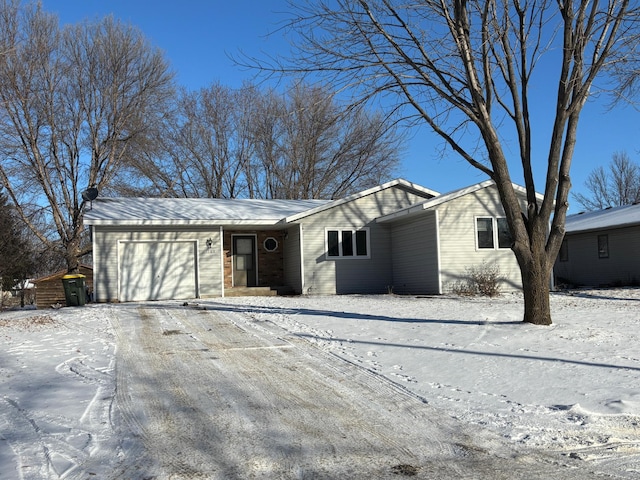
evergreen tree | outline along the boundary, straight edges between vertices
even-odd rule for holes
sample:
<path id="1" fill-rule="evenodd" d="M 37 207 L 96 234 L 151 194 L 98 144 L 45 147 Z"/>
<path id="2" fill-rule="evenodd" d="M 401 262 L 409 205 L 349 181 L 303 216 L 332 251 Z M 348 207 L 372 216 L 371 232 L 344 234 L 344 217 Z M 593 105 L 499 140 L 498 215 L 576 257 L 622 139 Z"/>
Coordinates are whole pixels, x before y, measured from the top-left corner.
<path id="1" fill-rule="evenodd" d="M 34 267 L 33 254 L 30 244 L 27 239 L 25 233 L 26 229 L 18 220 L 13 206 L 9 204 L 6 196 L 3 191 L 1 184 L 0 187 L 0 272 L 1 286 L 0 290 L 10 290 L 17 284 L 24 285 Z M 21 306 L 24 306 L 24 288 L 22 288 L 21 295 Z"/>

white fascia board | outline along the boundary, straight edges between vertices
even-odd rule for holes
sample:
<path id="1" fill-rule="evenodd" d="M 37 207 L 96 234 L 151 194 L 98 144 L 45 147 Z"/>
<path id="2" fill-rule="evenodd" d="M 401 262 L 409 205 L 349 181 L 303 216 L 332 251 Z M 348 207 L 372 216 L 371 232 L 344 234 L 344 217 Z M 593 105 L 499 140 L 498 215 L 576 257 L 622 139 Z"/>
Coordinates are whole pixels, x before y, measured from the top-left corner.
<path id="1" fill-rule="evenodd" d="M 403 179 L 396 179 L 381 185 L 356 193 L 344 198 L 335 200 L 315 208 L 284 218 L 282 223 L 289 223 L 294 222 L 306 217 L 344 204 L 395 186 L 401 186 L 423 194 L 435 196 L 439 195 L 439 193 L 435 191 L 414 183 L 409 182 Z"/>
<path id="2" fill-rule="evenodd" d="M 101 219 L 91 219 L 84 222 L 86 225 L 109 226 L 275 226 L 280 223 L 280 219 L 266 220 L 155 220 L 151 219 L 147 220 L 123 220 Z"/>
<path id="3" fill-rule="evenodd" d="M 453 191 L 405 208 L 391 214 L 376 219 L 376 223 L 383 223 L 393 221 L 410 215 L 414 215 L 426 210 L 466 195 L 496 184 L 493 180 L 488 180 L 457 190 Z M 512 183 L 512 185 L 517 194 L 526 195 L 526 188 L 520 186 Z M 543 195 L 536 193 L 536 197 L 540 200 L 544 199 Z"/>
<path id="4" fill-rule="evenodd" d="M 462 196 L 490 186 L 494 184 L 493 180 L 488 180 L 480 183 L 444 194 L 414 205 L 410 206 L 388 215 L 380 217 L 375 221 L 378 223 L 383 223 L 395 220 L 400 218 L 419 213 L 423 211 Z"/>

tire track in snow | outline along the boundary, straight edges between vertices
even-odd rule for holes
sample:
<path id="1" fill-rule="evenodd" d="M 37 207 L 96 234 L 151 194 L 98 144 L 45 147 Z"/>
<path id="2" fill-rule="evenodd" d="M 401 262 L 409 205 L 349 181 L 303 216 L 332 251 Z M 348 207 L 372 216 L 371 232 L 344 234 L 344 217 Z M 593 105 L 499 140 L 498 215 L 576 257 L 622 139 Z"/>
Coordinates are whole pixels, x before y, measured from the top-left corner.
<path id="1" fill-rule="evenodd" d="M 131 478 L 153 477 L 164 478 L 398 478 L 398 467 L 415 466 L 416 478 L 566 478 L 590 478 L 583 471 L 561 468 L 556 457 L 515 453 L 489 433 L 461 425 L 394 384 L 361 367 L 341 360 L 301 339 L 251 327 L 251 320 L 244 315 L 180 307 L 174 303 L 141 304 L 137 318 L 132 304 L 115 307 L 118 340 L 118 403 L 120 415 L 140 441 L 127 452 L 121 470 Z"/>

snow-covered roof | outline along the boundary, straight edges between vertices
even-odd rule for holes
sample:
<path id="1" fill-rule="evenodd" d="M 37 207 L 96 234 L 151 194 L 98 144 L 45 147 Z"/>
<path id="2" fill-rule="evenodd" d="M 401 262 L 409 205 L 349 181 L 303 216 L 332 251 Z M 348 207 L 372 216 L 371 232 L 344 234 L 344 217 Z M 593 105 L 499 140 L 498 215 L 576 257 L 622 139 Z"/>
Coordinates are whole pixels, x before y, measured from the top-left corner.
<path id="1" fill-rule="evenodd" d="M 414 215 L 426 210 L 479 190 L 495 185 L 495 180 L 488 180 L 463 188 L 452 191 L 435 197 L 426 201 L 418 203 L 397 211 L 391 214 L 378 218 L 377 222 L 382 223 L 396 220 L 410 215 Z M 526 189 L 523 187 L 512 183 L 515 192 L 526 196 Z M 540 194 L 536 194 L 539 200 L 543 199 Z"/>
<path id="2" fill-rule="evenodd" d="M 335 200 L 319 206 L 311 210 L 301 212 L 285 218 L 285 222 L 291 222 L 299 220 L 303 218 L 358 199 L 389 188 L 397 186 L 403 187 L 419 194 L 433 197 L 439 195 L 439 193 L 435 191 L 413 183 L 403 179 L 396 179 L 386 183 L 357 193 L 344 198 Z"/>
<path id="3" fill-rule="evenodd" d="M 94 200 L 91 209 L 85 212 L 84 221 L 87 225 L 241 225 L 275 225 L 286 217 L 330 203 L 326 200 L 281 200 L 235 199 L 185 198 L 99 198 Z"/>
<path id="4" fill-rule="evenodd" d="M 573 233 L 611 228 L 617 228 L 635 225 L 640 225 L 640 204 L 629 205 L 609 208 L 602 210 L 592 212 L 580 213 L 567 216 L 566 221 L 566 233 Z"/>

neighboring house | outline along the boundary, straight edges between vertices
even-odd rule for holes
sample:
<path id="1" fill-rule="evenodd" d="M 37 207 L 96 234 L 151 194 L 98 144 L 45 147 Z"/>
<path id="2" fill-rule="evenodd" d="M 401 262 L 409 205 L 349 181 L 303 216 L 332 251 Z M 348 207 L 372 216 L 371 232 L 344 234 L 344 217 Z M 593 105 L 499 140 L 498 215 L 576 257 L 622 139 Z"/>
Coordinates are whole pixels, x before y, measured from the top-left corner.
<path id="1" fill-rule="evenodd" d="M 467 268 L 485 263 L 498 263 L 507 289 L 520 288 L 519 271 L 505 229 L 504 215 L 493 181 L 488 181 L 444 195 L 403 180 L 396 180 L 342 199 L 330 201 L 310 200 L 182 199 L 98 198 L 85 216 L 85 222 L 92 229 L 94 268 L 94 297 L 97 302 L 200 298 L 260 293 L 262 289 L 300 294 L 386 293 L 391 290 L 398 293 L 435 294 L 449 290 L 453 282 L 464 278 Z"/>
<path id="2" fill-rule="evenodd" d="M 615 286 L 640 284 L 640 203 L 567 216 L 565 238 L 557 259 L 554 270 L 557 285 L 564 284 L 574 286 Z"/>

